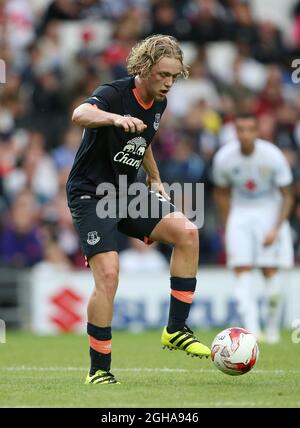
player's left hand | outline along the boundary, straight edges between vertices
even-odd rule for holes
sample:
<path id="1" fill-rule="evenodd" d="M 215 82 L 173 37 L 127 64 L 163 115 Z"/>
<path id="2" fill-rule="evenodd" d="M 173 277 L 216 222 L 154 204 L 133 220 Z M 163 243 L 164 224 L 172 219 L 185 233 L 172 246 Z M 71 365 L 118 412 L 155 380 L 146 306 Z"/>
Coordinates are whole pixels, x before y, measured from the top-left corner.
<path id="1" fill-rule="evenodd" d="M 278 234 L 278 230 L 277 229 L 273 229 L 266 235 L 264 240 L 263 243 L 264 246 L 269 246 L 273 244 L 277 238 Z"/>
<path id="2" fill-rule="evenodd" d="M 148 187 L 149 185 L 150 190 L 152 190 L 159 193 L 165 198 L 166 198 L 169 202 L 171 198 L 170 197 L 166 192 L 161 181 L 155 180 L 153 180 L 149 177 L 147 177 L 146 180 Z"/>

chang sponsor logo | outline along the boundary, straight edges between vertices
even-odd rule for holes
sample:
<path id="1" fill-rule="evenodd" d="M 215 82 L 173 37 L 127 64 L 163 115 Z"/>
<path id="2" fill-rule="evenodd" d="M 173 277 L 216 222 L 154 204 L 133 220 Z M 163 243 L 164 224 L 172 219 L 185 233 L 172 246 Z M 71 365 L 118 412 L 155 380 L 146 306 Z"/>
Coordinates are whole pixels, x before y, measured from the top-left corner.
<path id="1" fill-rule="evenodd" d="M 142 137 L 135 137 L 127 142 L 123 148 L 123 150 L 117 153 L 114 157 L 114 161 L 117 162 L 134 167 L 138 170 L 141 164 L 147 147 L 146 140 Z"/>

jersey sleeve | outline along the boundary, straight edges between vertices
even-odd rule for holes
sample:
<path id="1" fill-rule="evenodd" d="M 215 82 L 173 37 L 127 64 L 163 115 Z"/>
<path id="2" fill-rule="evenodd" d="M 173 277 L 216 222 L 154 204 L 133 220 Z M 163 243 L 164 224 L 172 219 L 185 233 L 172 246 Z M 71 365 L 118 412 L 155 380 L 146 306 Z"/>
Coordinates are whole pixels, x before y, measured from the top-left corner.
<path id="1" fill-rule="evenodd" d="M 222 155 L 221 157 L 220 154 L 221 153 L 217 153 L 213 159 L 212 172 L 213 181 L 216 186 L 225 187 L 229 186 L 229 178 L 227 173 L 226 166 Z"/>
<path id="2" fill-rule="evenodd" d="M 275 165 L 274 176 L 274 182 L 277 187 L 282 187 L 287 186 L 291 184 L 293 180 L 291 169 L 289 165 L 287 160 L 281 151 L 278 150 L 278 154 Z"/>
<path id="3" fill-rule="evenodd" d="M 84 103 L 88 103 L 92 105 L 96 105 L 99 109 L 109 112 L 111 112 L 111 107 L 113 100 L 116 96 L 116 89 L 109 85 L 102 85 L 104 86 L 99 86 L 92 94 L 91 96 L 84 101 Z"/>

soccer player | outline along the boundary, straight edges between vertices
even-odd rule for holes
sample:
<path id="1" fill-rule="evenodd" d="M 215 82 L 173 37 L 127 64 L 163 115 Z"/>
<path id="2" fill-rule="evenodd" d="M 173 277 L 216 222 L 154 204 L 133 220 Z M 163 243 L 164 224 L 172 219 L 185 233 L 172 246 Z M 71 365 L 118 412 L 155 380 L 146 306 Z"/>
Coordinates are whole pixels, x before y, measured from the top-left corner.
<path id="1" fill-rule="evenodd" d="M 210 356 L 210 349 L 198 341 L 186 324 L 196 285 L 199 245 L 197 227 L 171 204 L 161 182 L 158 168 L 152 153 L 151 142 L 159 126 L 159 122 L 167 104 L 166 95 L 179 77 L 188 77 L 188 71 L 183 62 L 183 53 L 174 37 L 154 35 L 134 45 L 127 61 L 129 77 L 99 86 L 88 99 L 74 110 L 72 120 L 78 125 L 84 128 L 82 142 L 75 159 L 67 184 L 67 197 L 74 224 L 80 238 L 82 249 L 93 274 L 95 287 L 88 305 L 88 318 L 87 331 L 89 338 L 91 366 L 85 383 L 98 384 L 117 383 L 116 377 L 110 372 L 112 335 L 111 330 L 114 297 L 118 286 L 118 272 L 119 266 L 116 230 L 145 241 L 160 241 L 174 245 L 170 266 L 170 282 L 171 292 L 168 325 L 162 330 L 161 343 L 171 349 L 179 349 L 197 357 Z M 117 214 L 104 218 L 99 207 L 103 197 L 102 187 L 113 186 L 116 190 L 116 201 L 124 200 L 130 185 L 135 182 L 140 165 L 146 170 L 148 187 L 144 203 L 151 205 L 151 212 L 159 212 L 159 215 L 134 218 L 118 209 Z M 168 214 L 162 215 L 165 207 L 169 209 Z M 123 186 L 124 176 L 127 180 Z"/>
<path id="2" fill-rule="evenodd" d="M 216 202 L 220 212 L 222 222 L 225 227 L 225 240 L 228 265 L 233 268 L 236 278 L 236 299 L 240 316 L 245 328 L 260 338 L 264 338 L 270 343 L 277 343 L 280 339 L 281 303 L 281 287 L 279 273 L 279 268 L 290 268 L 293 264 L 293 251 L 291 235 L 288 221 L 293 199 L 291 193 L 292 174 L 287 161 L 281 151 L 272 143 L 258 138 L 257 120 L 254 116 L 245 114 L 236 118 L 237 140 L 225 144 L 215 155 L 213 163 L 213 174 L 216 187 Z M 253 268 L 261 269 L 265 282 L 265 306 L 266 311 L 265 330 L 266 335 L 261 335 L 259 310 L 253 289 L 254 285 L 253 274 Z"/>

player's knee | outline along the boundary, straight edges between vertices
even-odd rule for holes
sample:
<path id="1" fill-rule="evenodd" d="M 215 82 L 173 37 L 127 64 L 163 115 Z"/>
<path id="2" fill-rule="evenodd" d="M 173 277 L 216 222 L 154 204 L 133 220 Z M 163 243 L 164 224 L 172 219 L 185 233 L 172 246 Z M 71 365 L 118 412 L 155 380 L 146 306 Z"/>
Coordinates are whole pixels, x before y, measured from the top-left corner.
<path id="1" fill-rule="evenodd" d="M 115 285 L 118 281 L 118 273 L 117 269 L 111 268 L 107 268 L 103 271 L 102 275 L 103 277 L 103 281 L 108 284 Z"/>
<path id="2" fill-rule="evenodd" d="M 269 267 L 267 268 L 262 268 L 262 271 L 265 278 L 270 278 L 276 274 L 277 270 L 278 269 L 273 267 Z"/>
<path id="3" fill-rule="evenodd" d="M 252 267 L 250 266 L 246 266 L 247 265 L 243 266 L 238 266 L 234 268 L 234 271 L 236 275 L 239 275 L 246 272 L 250 272 L 252 271 Z"/>
<path id="4" fill-rule="evenodd" d="M 183 229 L 180 230 L 179 235 L 178 243 L 182 245 L 190 247 L 197 248 L 199 244 L 199 235 L 197 227 L 192 223 L 188 221 L 187 221 Z"/>
<path id="5" fill-rule="evenodd" d="M 114 295 L 117 287 L 118 281 L 118 270 L 111 267 L 107 267 L 102 270 L 101 275 L 97 275 L 96 279 L 95 277 L 96 292 L 98 291 L 110 295 Z"/>

